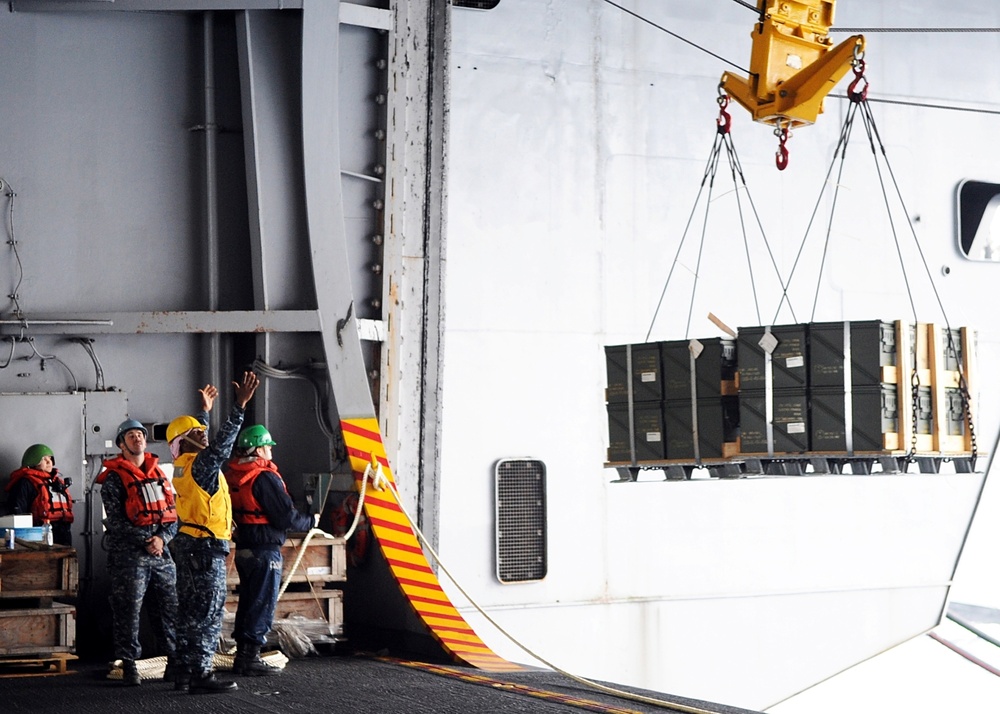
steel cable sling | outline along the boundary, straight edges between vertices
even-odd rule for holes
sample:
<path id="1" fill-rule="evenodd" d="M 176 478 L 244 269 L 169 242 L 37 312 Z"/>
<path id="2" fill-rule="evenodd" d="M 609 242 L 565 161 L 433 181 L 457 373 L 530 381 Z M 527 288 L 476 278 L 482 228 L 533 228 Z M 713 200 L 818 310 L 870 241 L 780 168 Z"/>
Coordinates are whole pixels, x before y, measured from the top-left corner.
<path id="1" fill-rule="evenodd" d="M 849 86 L 847 94 L 850 103 L 830 165 L 823 183 L 824 188 L 828 183 L 835 164 L 839 165 L 816 284 L 810 322 L 814 321 L 819 298 L 820 283 L 829 247 L 848 145 L 856 116 L 859 111 L 872 154 L 906 292 L 915 325 L 918 321 L 916 308 L 897 229 L 893 217 L 882 166 L 890 179 L 901 209 L 906 217 L 912 238 L 934 296 L 945 322 L 947 341 L 947 353 L 954 357 L 959 372 L 959 391 L 962 399 L 963 415 L 969 426 L 972 468 L 978 454 L 968 385 L 961 362 L 958 358 L 949 320 L 912 222 L 896 178 L 890 164 L 867 97 L 869 85 L 864 75 L 865 65 L 863 53 L 856 53 L 853 64 L 854 79 Z M 916 362 L 916 344 L 913 348 L 913 367 L 910 378 L 911 388 L 912 422 L 910 450 L 905 458 L 907 464 L 913 459 L 917 449 L 919 379 Z M 789 300 L 787 293 L 818 211 L 825 190 L 821 189 L 790 272 L 779 307 Z"/>
<path id="2" fill-rule="evenodd" d="M 741 189 L 746 192 L 748 201 L 782 291 L 786 295 L 787 286 L 781 277 L 774 255 L 763 228 L 758 211 L 749 191 L 731 134 L 731 117 L 726 110 L 730 100 L 720 87 L 718 101 L 720 108 L 716 133 L 699 188 L 646 334 L 645 341 L 649 340 L 665 296 L 693 222 L 707 182 L 708 187 L 696 264 L 693 273 L 694 278 L 685 329 L 685 340 L 690 336 L 690 328 L 700 273 L 700 267 L 706 239 L 709 213 L 721 154 L 724 147 L 732 178 L 751 286 L 757 318 L 760 323 L 761 315 L 750 251 L 742 202 L 740 196 Z"/>

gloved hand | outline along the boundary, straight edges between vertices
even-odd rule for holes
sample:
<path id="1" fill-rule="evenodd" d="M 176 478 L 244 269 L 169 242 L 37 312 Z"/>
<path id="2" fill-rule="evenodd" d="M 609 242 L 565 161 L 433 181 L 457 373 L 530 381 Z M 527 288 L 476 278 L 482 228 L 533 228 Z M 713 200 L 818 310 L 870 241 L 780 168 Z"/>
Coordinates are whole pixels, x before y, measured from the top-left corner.
<path id="1" fill-rule="evenodd" d="M 313 528 L 318 528 L 320 519 L 320 513 L 319 515 L 318 513 L 313 515 Z"/>

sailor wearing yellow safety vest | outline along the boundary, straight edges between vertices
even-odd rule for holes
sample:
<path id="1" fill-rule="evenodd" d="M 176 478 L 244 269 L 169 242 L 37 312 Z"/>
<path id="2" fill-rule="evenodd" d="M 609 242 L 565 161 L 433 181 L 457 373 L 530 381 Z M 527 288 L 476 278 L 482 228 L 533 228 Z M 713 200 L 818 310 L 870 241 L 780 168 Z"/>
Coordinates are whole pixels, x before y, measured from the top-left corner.
<path id="1" fill-rule="evenodd" d="M 241 382 L 235 384 L 235 402 L 227 419 L 210 443 L 206 433 L 208 415 L 218 395 L 218 389 L 210 384 L 200 390 L 202 409 L 194 416 L 179 416 L 168 425 L 167 437 L 174 460 L 173 486 L 177 494 L 177 511 L 181 526 L 177 536 L 170 545 L 177 567 L 177 586 L 179 606 L 177 649 L 183 669 L 175 680 L 175 688 L 197 693 L 228 692 L 238 688 L 235 682 L 216 679 L 212 663 L 221 631 L 226 593 L 226 563 L 231 535 L 232 506 L 226 481 L 220 469 L 229 457 L 244 418 L 244 409 L 260 383 L 253 372 L 245 372 Z"/>

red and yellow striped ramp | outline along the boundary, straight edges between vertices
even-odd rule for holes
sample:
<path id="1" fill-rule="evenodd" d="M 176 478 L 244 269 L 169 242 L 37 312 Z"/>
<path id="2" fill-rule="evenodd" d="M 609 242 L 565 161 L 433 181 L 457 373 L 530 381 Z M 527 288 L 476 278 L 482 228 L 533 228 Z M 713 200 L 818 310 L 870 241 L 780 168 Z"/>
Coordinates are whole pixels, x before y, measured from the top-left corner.
<path id="1" fill-rule="evenodd" d="M 404 595 L 433 636 L 449 654 L 459 661 L 484 670 L 497 672 L 523 670 L 521 666 L 499 657 L 478 637 L 444 592 L 420 545 L 407 517 L 390 489 L 376 490 L 369 484 L 365 494 L 364 509 L 373 533 L 392 572 Z M 342 419 L 341 425 L 355 480 L 360 483 L 369 465 L 381 463 L 383 474 L 390 482 L 394 482 L 376 418 Z"/>

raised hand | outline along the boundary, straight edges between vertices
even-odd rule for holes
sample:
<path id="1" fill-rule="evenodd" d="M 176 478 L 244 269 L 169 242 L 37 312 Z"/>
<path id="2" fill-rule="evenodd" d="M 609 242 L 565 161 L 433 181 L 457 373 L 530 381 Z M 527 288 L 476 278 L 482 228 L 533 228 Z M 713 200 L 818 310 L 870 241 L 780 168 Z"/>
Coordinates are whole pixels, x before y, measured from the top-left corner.
<path id="1" fill-rule="evenodd" d="M 218 395 L 218 389 L 214 386 L 208 383 L 205 387 L 199 390 L 202 401 L 202 410 L 206 412 L 210 412 Z"/>
<path id="2" fill-rule="evenodd" d="M 256 374 L 251 371 L 248 371 L 243 373 L 242 382 L 233 382 L 236 396 L 236 402 L 240 407 L 244 409 L 258 387 L 260 382 Z"/>

